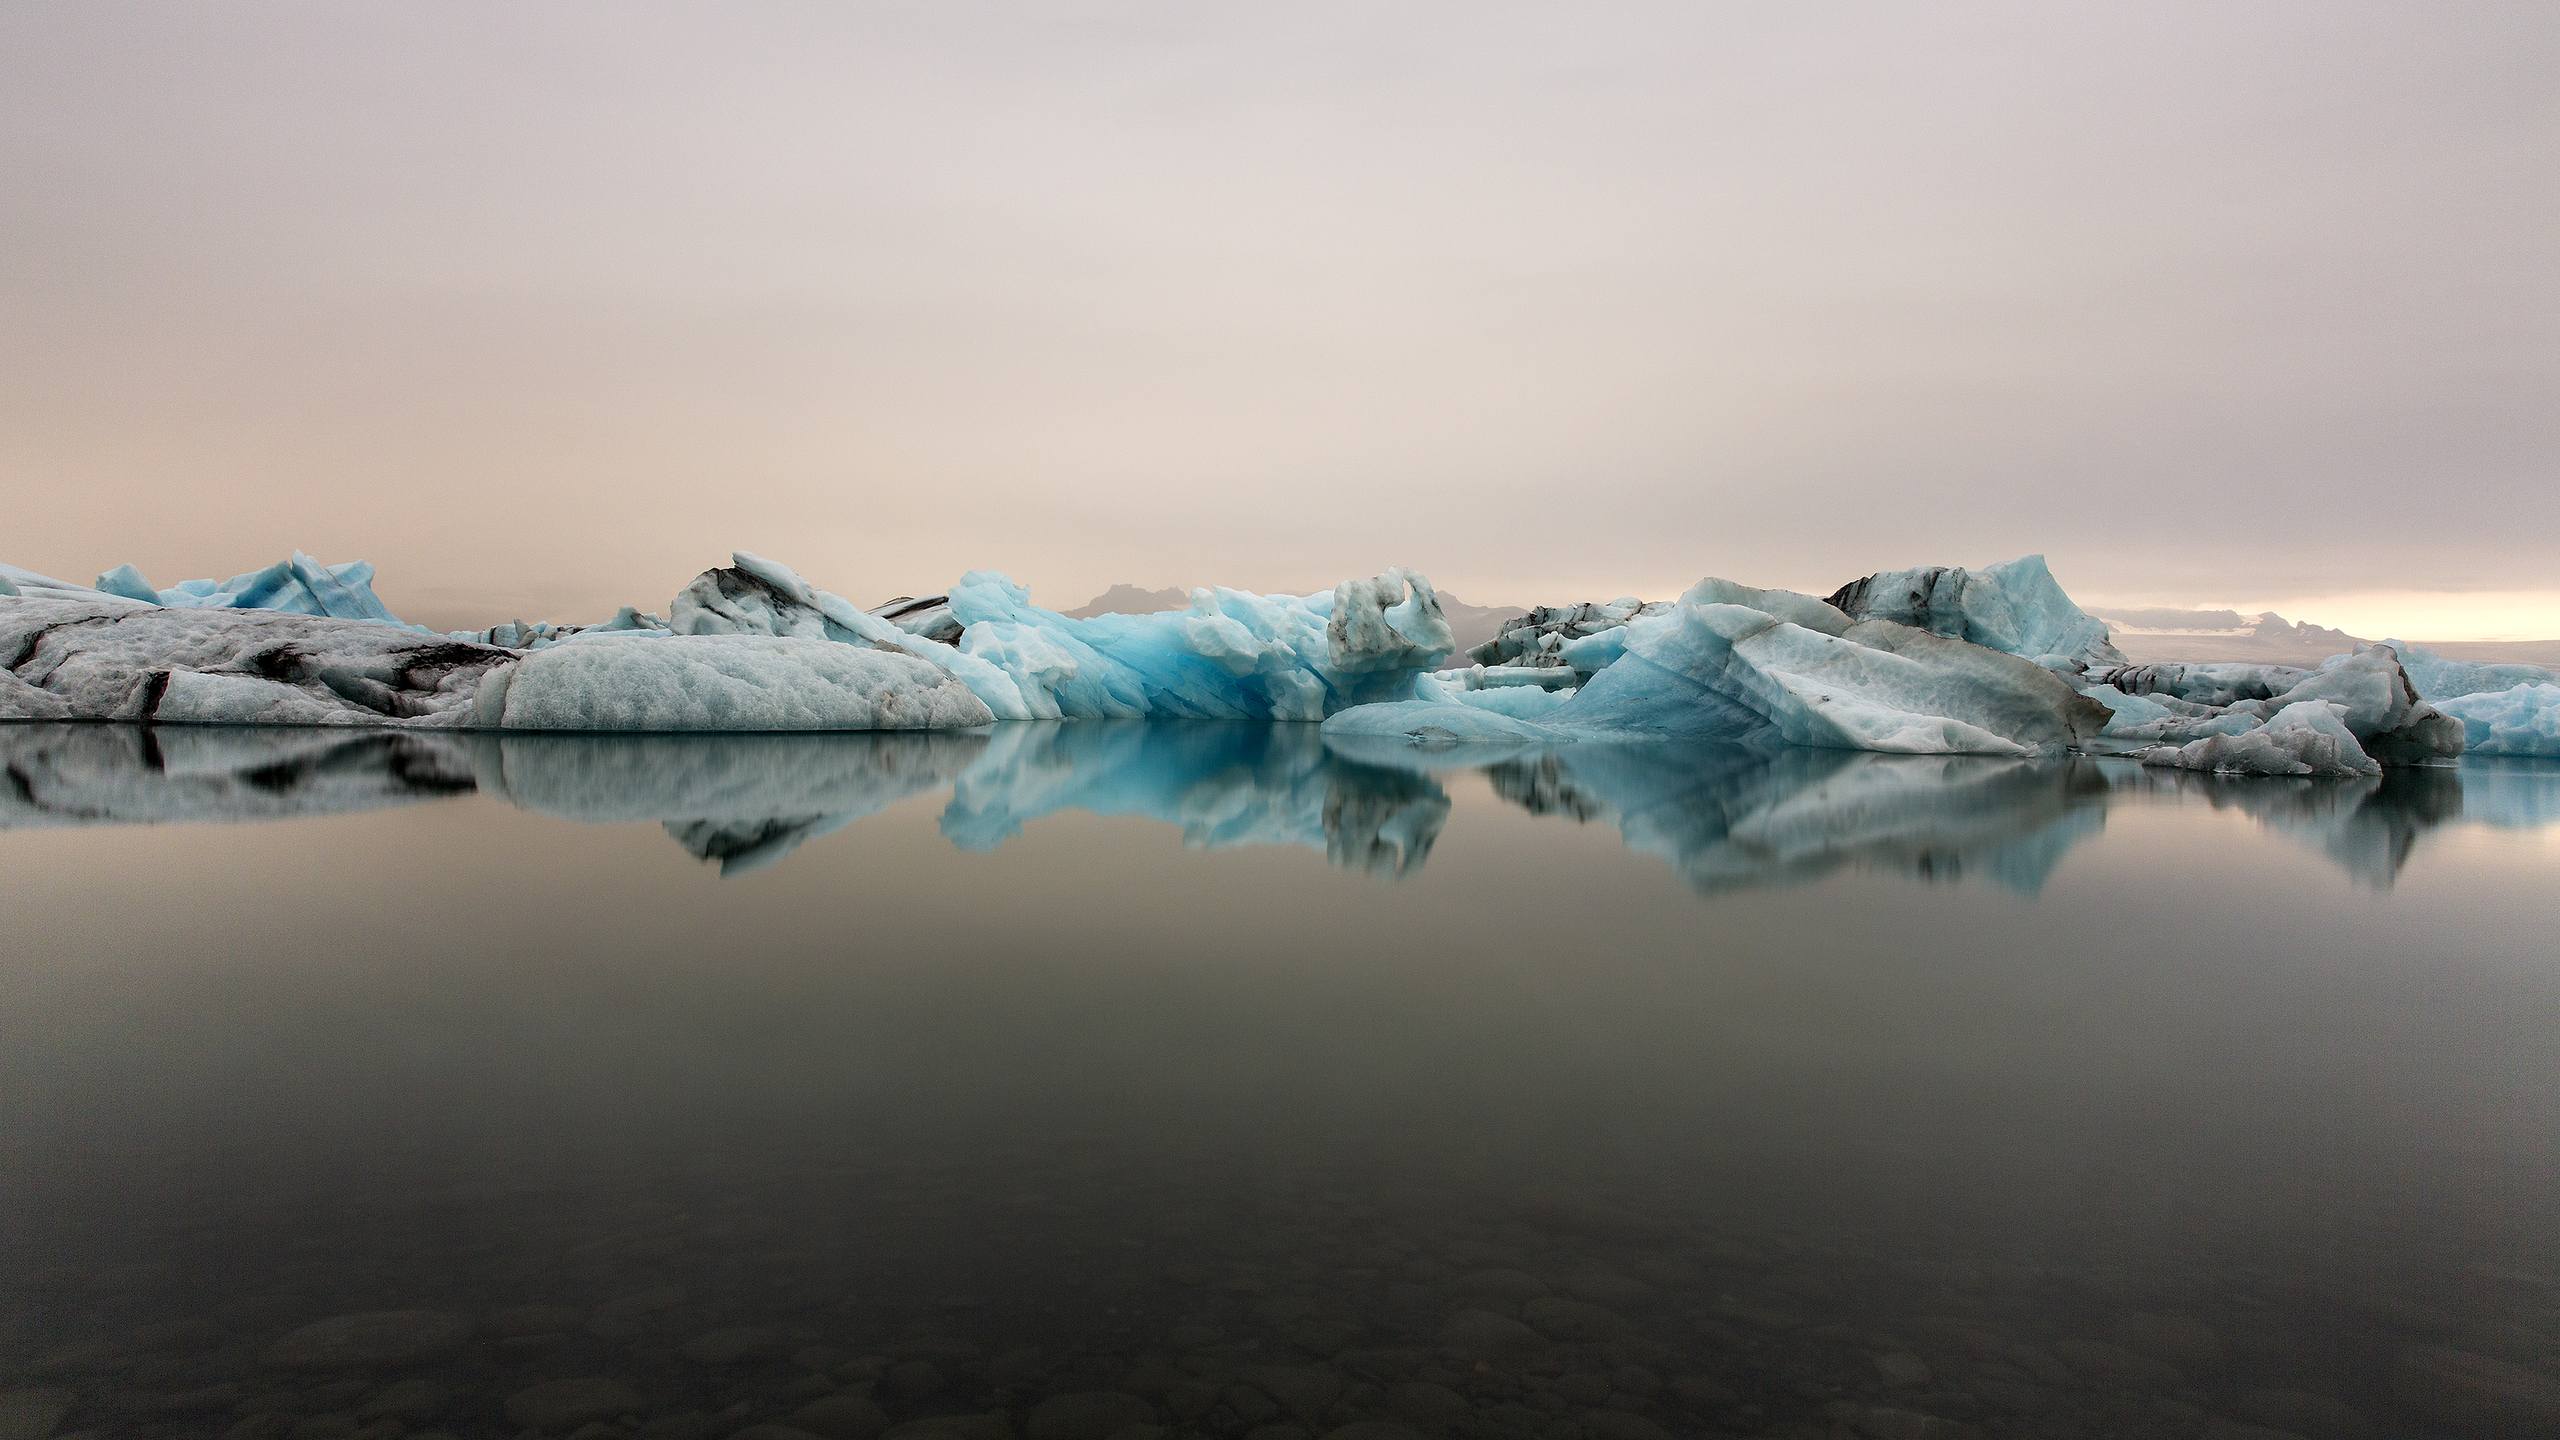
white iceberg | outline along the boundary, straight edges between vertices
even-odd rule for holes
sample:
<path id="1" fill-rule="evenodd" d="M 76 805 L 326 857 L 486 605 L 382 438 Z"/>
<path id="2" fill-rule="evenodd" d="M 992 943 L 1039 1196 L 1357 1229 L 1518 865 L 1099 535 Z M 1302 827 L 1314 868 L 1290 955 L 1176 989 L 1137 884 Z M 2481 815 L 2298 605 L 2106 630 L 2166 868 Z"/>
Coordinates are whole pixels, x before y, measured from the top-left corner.
<path id="1" fill-rule="evenodd" d="M 2154 664 L 2120 667 L 2089 676 L 2083 690 L 2112 711 L 2103 734 L 2113 740 L 2163 742 L 2171 748 L 2245 736 L 2295 705 L 2316 701 L 2335 705 L 2340 723 L 2370 759 L 2392 765 L 2426 764 L 2458 757 L 2465 745 L 2461 725 L 2421 699 L 2393 649 L 2376 644 L 2329 660 L 2316 669 L 2258 664 Z M 2213 755 L 2271 756 L 2298 743 L 2298 737 L 2279 737 L 2273 750 L 2224 748 Z"/>
<path id="2" fill-rule="evenodd" d="M 2226 774 L 2339 777 L 2376 774 L 2382 768 L 2365 750 L 2345 723 L 2346 706 L 2327 700 L 2306 699 L 2286 706 L 2263 724 L 2237 735 L 2215 735 L 2176 748 L 2156 747 L 2138 752 L 2144 764 Z"/>
<path id="3" fill-rule="evenodd" d="M 612 731 L 781 731 L 947 729 L 991 724 L 995 718 L 982 701 L 947 673 L 913 657 L 809 639 L 748 635 L 680 638 L 639 635 L 598 635 L 548 647 L 486 677 L 473 700 L 472 725 L 481 729 Z"/>
<path id="4" fill-rule="evenodd" d="M 0 690 L 0 718 L 123 720 L 232 724 L 461 726 L 469 723 L 473 696 L 484 675 L 514 665 L 517 653 L 370 622 L 220 608 L 174 609 L 99 594 L 91 598 L 0 600 L 0 650 L 16 683 Z"/>
<path id="5" fill-rule="evenodd" d="M 86 719 L 181 723 L 628 730 L 963 728 L 992 722 L 989 710 L 946 672 L 907 657 L 823 642 L 740 636 L 589 635 L 529 653 L 459 641 L 375 622 L 227 608 L 169 608 L 102 596 L 92 599 L 0 599 L 0 654 L 12 657 L 0 695 L 0 719 Z"/>

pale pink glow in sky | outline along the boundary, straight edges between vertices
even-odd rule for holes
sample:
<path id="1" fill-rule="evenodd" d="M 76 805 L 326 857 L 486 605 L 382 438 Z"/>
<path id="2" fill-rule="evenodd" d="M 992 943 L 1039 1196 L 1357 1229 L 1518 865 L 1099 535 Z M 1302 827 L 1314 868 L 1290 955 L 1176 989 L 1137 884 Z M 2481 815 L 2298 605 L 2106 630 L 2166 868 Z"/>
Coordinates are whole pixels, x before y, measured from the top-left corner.
<path id="1" fill-rule="evenodd" d="M 2272 610 L 2290 619 L 2310 621 L 2369 639 L 2392 638 L 2451 640 L 2545 640 L 2560 637 L 2560 590 L 2538 590 L 2437 593 L 2381 590 L 2281 596 L 2210 608 L 2232 608 L 2246 615 Z"/>
<path id="2" fill-rule="evenodd" d="M 441 624 L 658 607 L 693 573 L 745 547 L 866 602 L 997 567 L 1063 608 L 1117 581 L 1302 589 L 1401 563 L 1482 604 L 1675 593 L 1708 572 L 1822 592 L 1873 569 L 2044 553 L 2075 593 L 2209 603 L 2244 594 L 2323 624 L 2442 637 L 2559 633 L 2560 275 L 2560 6 L 2402 3 L 1805 5 L 614 4 L 370 6 L 254 0 L 228 5 L 0 6 L 0 558 L 78 580 L 131 560 L 160 582 L 249 570 L 293 550 L 376 560 L 394 607 Z"/>

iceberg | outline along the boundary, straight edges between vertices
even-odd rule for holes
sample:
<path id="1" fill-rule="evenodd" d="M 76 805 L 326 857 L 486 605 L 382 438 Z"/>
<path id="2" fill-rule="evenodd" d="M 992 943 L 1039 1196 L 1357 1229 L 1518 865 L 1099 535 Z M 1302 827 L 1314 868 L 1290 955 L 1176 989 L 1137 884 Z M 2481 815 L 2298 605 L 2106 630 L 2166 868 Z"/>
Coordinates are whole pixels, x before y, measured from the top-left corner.
<path id="1" fill-rule="evenodd" d="M 590 624 L 558 624 L 550 622 L 507 621 L 485 629 L 447 632 L 453 639 L 503 648 L 526 650 L 543 648 L 575 636 L 625 632 L 668 632 L 670 627 L 664 618 L 625 605 L 606 621 Z"/>
<path id="2" fill-rule="evenodd" d="M 21 599 L 0 601 L 0 647 L 16 683 L 0 691 L 0 718 L 120 720 L 231 724 L 460 726 L 469 723 L 473 694 L 485 675 L 516 663 L 516 653 L 371 622 L 219 608 L 168 608 L 102 595 L 92 599 Z"/>
<path id="3" fill-rule="evenodd" d="M 2218 708 L 2252 700 L 2265 701 L 2285 693 L 2315 673 L 2310 668 L 2245 662 L 2188 663 L 2153 662 L 2092 672 L 2090 680 L 2131 696 L 2166 697 L 2192 706 Z"/>
<path id="4" fill-rule="evenodd" d="M 2258 664 L 2153 664 L 2121 667 L 2086 677 L 2083 690 L 2111 709 L 2104 735 L 2119 741 L 2154 741 L 2193 749 L 2209 740 L 2240 740 L 2298 703 L 2323 702 L 2335 708 L 2339 722 L 2369 759 L 2395 765 L 2432 763 L 2457 757 L 2465 747 L 2461 724 L 2421 699 L 2393 649 L 2377 644 L 2329 660 L 2316 669 Z M 2299 731 L 2307 718 L 2266 746 L 2233 745 L 2194 754 L 2212 757 L 2208 769 L 2268 763 L 2309 743 Z"/>
<path id="5" fill-rule="evenodd" d="M 2317 665 L 2125 663 L 2101 623 L 2071 602 L 2039 555 L 1976 569 L 1940 566 L 1876 573 L 1824 599 L 1709 577 L 1672 602 L 1617 600 L 1535 608 L 1508 621 L 1459 668 L 1436 671 L 1454 647 L 1438 594 L 1422 575 L 1398 568 L 1304 596 L 1201 587 L 1178 609 L 1069 616 L 1034 605 L 1027 590 L 994 571 L 971 572 L 944 593 L 861 607 L 779 563 L 745 552 L 691 580 L 662 617 L 629 607 L 594 625 L 512 622 L 442 636 L 399 622 L 373 592 L 370 564 L 323 565 L 300 553 L 248 575 L 155 587 L 131 565 L 104 572 L 94 588 L 0 566 L 0 637 L 20 658 L 0 676 L 0 718 L 497 729 L 966 729 L 1000 720 L 1151 719 L 1323 721 L 1329 734 L 1439 747 L 1647 738 L 1921 754 L 2141 753 L 2158 765 L 2362 771 L 2319 739 L 2334 718 L 2366 761 L 2427 764 L 2462 753 L 2550 754 L 2550 671 L 2453 662 L 2393 641 Z M 2313 702 L 2276 734 L 2249 740 L 2294 706 Z M 2458 717 L 2429 702 L 2464 700 Z"/>
<path id="6" fill-rule="evenodd" d="M 100 601 L 112 598 L 92 587 L 78 585 L 15 566 L 0 563 L 0 598 L 40 598 Z M 137 603 L 120 597 L 111 597 L 128 604 Z"/>
<path id="7" fill-rule="evenodd" d="M 1873 574 L 1842 587 L 1829 598 L 1830 605 L 1854 619 L 1881 619 L 1960 639 L 2059 670 L 2077 672 L 2103 666 L 2122 666 L 2126 658 L 2113 644 L 2105 623 L 2081 610 L 2055 580 L 2043 555 L 2031 555 L 1972 571 L 1960 567 L 1934 566 Z"/>
<path id="8" fill-rule="evenodd" d="M 1492 705 L 1479 698 L 1505 692 L 1416 685 L 1401 703 L 1347 710 L 1326 721 L 1328 735 L 1402 735 L 1425 744 L 1652 736 L 1753 745 L 1783 744 L 1907 753 L 1970 753 L 2017 756 L 2057 753 L 2098 732 L 2108 713 L 2043 666 L 1984 646 L 1887 620 L 1855 621 L 1826 602 L 1784 591 L 1761 591 L 1710 578 L 1655 614 L 1640 614 L 1560 648 L 1567 664 L 1594 666 L 1589 679 L 1569 694 L 1527 705 Z"/>
<path id="9" fill-rule="evenodd" d="M 470 723 L 481 729 L 611 731 L 776 731 L 946 729 L 992 724 L 995 716 L 971 691 L 947 673 L 913 657 L 815 640 L 757 635 L 675 638 L 636 634 L 583 637 L 528 654 L 511 666 L 488 673 L 474 695 Z"/>
<path id="10" fill-rule="evenodd" d="M 2449 659 L 2401 640 L 2386 640 L 2381 643 L 2397 655 L 2419 695 L 2430 701 L 2503 691 L 2526 685 L 2560 683 L 2560 675 L 2545 667 L 2527 664 L 2470 662 Z"/>
<path id="11" fill-rule="evenodd" d="M 376 725 L 431 728 L 702 729 L 963 728 L 992 722 L 988 709 L 945 672 L 910 658 L 818 642 L 755 637 L 679 638 L 645 633 L 588 635 L 529 652 L 463 642 L 375 622 L 216 607 L 171 609 L 101 595 L 96 600 L 19 598 L 0 602 L 0 653 L 13 657 L 0 688 L 0 719 L 148 721 L 187 724 Z"/>
<path id="12" fill-rule="evenodd" d="M 326 566 L 298 550 L 287 560 L 226 580 L 192 579 L 164 589 L 152 587 L 136 567 L 124 564 L 99 575 L 95 588 L 102 593 L 171 608 L 232 608 L 401 624 L 373 590 L 374 566 L 362 560 Z"/>
<path id="13" fill-rule="evenodd" d="M 2147 764 L 2218 773 L 2278 776 L 2355 776 L 2379 773 L 2380 765 L 2364 750 L 2346 723 L 2346 706 L 2328 700 L 2306 699 L 2287 705 L 2263 724 L 2238 734 L 2208 736 L 2181 747 L 2155 747 L 2139 751 L 2137 757 Z"/>
<path id="14" fill-rule="evenodd" d="M 1266 595 L 1223 588 L 1194 589 L 1188 610 L 1074 619 L 1030 605 L 1027 591 L 993 572 L 973 572 L 951 591 L 948 603 L 964 628 L 958 649 L 1011 675 L 1039 718 L 1132 718 L 1318 720 L 1345 708 L 1406 693 L 1415 677 L 1448 655 L 1454 644 L 1427 578 L 1397 568 L 1308 596 Z"/>
<path id="15" fill-rule="evenodd" d="M 2435 707 L 2462 727 L 2468 753 L 2496 756 L 2560 757 L 2560 684 L 2544 682 L 2515 685 L 2510 689 L 2462 694 L 2436 702 Z"/>
<path id="16" fill-rule="evenodd" d="M 1749 729 L 1735 735 L 1735 719 L 1747 717 L 1789 744 L 1900 753 L 2024 755 L 2060 753 L 2101 728 L 2105 713 L 2048 670 L 1990 648 L 1884 620 L 1857 621 L 1832 631 L 1827 617 L 1808 613 L 1812 626 L 1739 603 L 1703 603 L 1695 591 L 1674 613 L 1630 630 L 1626 655 L 1581 689 L 1571 707 L 1615 728 L 1638 729 L 1648 718 L 1674 714 L 1681 734 L 1754 739 Z"/>
<path id="17" fill-rule="evenodd" d="M 1492 638 L 1468 651 L 1468 658 L 1478 667 L 1524 667 L 1534 669 L 1569 670 L 1564 651 L 1567 644 L 1622 627 L 1639 616 L 1658 614 L 1669 608 L 1666 604 L 1624 597 L 1606 602 L 1586 602 L 1563 606 L 1542 606 L 1506 621 Z"/>
<path id="18" fill-rule="evenodd" d="M 1001 720 L 1131 718 L 1316 720 L 1346 705 L 1394 694 L 1448 653 L 1451 641 L 1427 579 L 1403 570 L 1338 585 L 1329 595 L 1269 596 L 1228 589 L 1195 589 L 1188 610 L 1073 618 L 1033 606 L 1025 589 L 993 572 L 971 572 L 947 596 L 895 601 L 872 612 L 812 585 L 787 566 L 740 551 L 731 565 L 696 577 L 670 610 L 670 625 L 680 634 L 758 634 L 816 638 L 906 653 L 944 670 L 964 684 Z"/>

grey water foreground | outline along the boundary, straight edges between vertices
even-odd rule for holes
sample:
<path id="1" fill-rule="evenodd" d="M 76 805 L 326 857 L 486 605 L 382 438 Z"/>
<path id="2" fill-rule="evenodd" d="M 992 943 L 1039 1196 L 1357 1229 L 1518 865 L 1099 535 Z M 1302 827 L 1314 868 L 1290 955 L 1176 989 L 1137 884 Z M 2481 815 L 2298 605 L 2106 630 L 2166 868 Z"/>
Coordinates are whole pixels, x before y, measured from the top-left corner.
<path id="1" fill-rule="evenodd" d="M 1314 725 L 1079 722 L 926 734 L 580 737 L 46 724 L 0 725 L 0 1352 L 0 1440 L 40 1437 L 1142 1440 L 2154 1437 L 2204 1440 L 2560 1434 L 2560 765 L 2462 763 L 2335 781 L 2238 779 L 2082 758 L 2028 761 L 1647 744 L 1443 750 L 1326 742 Z"/>

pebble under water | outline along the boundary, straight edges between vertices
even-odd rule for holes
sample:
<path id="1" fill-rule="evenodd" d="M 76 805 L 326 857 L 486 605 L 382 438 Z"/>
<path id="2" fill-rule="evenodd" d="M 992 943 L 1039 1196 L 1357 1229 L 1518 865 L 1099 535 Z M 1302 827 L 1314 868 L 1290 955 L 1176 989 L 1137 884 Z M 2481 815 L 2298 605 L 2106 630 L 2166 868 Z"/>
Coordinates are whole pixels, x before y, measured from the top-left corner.
<path id="1" fill-rule="evenodd" d="M 1086 723 L 957 735 L 531 739 L 1 725 L 0 1437 L 1136 1440 L 2150 1437 L 2207 1440 L 2560 1435 L 2560 767 L 2468 765 L 2349 783 L 2222 780 L 2125 766 L 1596 746 L 1491 753 L 1327 749 L 1311 726 Z"/>

